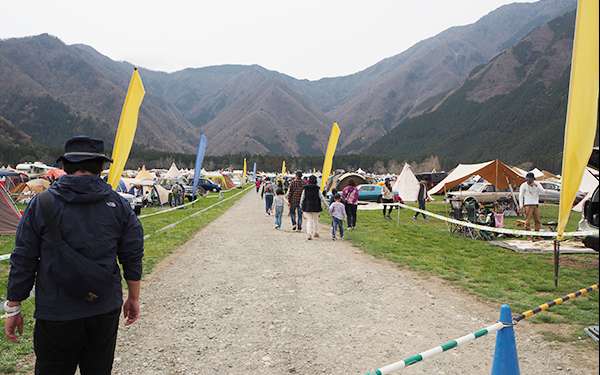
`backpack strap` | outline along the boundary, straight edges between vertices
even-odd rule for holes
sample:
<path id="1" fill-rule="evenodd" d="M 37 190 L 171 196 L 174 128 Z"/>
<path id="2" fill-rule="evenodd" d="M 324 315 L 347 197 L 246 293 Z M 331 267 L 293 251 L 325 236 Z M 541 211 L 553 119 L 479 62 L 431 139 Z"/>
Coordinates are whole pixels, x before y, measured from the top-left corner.
<path id="1" fill-rule="evenodd" d="M 61 241 L 62 238 L 59 226 L 60 220 L 54 206 L 55 202 L 55 199 L 50 191 L 45 191 L 37 195 L 40 206 L 41 211 L 45 226 L 47 227 L 50 239 L 53 241 Z"/>

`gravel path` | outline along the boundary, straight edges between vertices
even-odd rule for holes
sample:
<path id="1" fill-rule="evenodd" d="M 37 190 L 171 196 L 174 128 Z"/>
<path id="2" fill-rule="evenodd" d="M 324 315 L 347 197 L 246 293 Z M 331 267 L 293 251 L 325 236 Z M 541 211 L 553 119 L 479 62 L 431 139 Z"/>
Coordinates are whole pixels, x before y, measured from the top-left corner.
<path id="1" fill-rule="evenodd" d="M 330 240 L 328 234 L 316 241 L 306 241 L 305 235 L 289 232 L 289 221 L 285 221 L 286 231 L 278 232 L 273 229 L 272 218 L 262 214 L 262 203 L 252 191 L 161 264 L 143 283 L 142 321 L 121 330 L 115 361 L 115 374 L 361 374 L 367 369 L 383 365 L 487 325 L 497 319 L 498 306 L 490 306 L 460 292 L 435 279 L 425 278 L 364 254 L 346 242 Z M 531 325 L 523 324 L 517 331 L 522 374 L 546 374 L 551 373 L 598 374 L 597 353 L 590 349 L 577 352 L 564 346 L 544 342 Z M 489 374 L 495 337 L 488 337 L 405 370 L 406 374 Z"/>

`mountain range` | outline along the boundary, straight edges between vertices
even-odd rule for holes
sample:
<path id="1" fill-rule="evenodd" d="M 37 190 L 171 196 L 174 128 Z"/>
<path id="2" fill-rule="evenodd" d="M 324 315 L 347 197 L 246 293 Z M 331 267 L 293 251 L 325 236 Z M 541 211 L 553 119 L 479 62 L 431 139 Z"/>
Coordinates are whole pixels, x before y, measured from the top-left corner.
<path id="1" fill-rule="evenodd" d="M 415 132 L 410 145 L 392 140 L 404 136 L 402 130 L 446 107 L 450 101 L 476 79 L 487 82 L 489 92 L 495 92 L 503 85 L 512 90 L 528 82 L 528 74 L 509 84 L 482 77 L 481 73 L 501 69 L 503 64 L 514 63 L 501 57 L 515 48 L 526 49 L 523 43 L 535 30 L 575 9 L 575 0 L 544 0 L 533 3 L 514 3 L 496 9 L 472 24 L 450 28 L 364 70 L 348 76 L 327 78 L 315 81 L 302 80 L 255 65 L 226 65 L 186 69 L 171 73 L 139 68 L 146 90 L 136 137 L 136 147 L 193 154 L 200 132 L 208 136 L 208 155 L 243 154 L 319 155 L 323 152 L 330 123 L 338 120 L 342 129 L 339 153 L 386 153 L 413 160 L 433 154 L 451 158 L 430 141 L 435 133 L 429 133 L 418 139 Z M 67 45 L 54 36 L 43 34 L 38 36 L 0 40 L 0 114 L 4 119 L 1 131 L 21 135 L 23 143 L 58 147 L 71 135 L 84 133 L 112 140 L 133 66 L 131 63 L 115 61 L 86 45 Z M 485 86 L 478 81 L 479 92 L 464 95 L 464 103 L 486 106 L 498 95 L 485 97 Z M 457 160 L 479 157 L 481 152 L 452 153 Z M 452 125 L 460 131 L 476 126 L 483 134 L 486 128 L 470 123 Z M 567 66 L 570 60 L 563 49 L 557 56 L 564 56 Z M 428 126 L 416 125 L 421 128 L 425 134 Z M 566 40 L 560 48 L 570 48 Z M 434 125 L 430 131 L 440 132 Z"/>
<path id="2" fill-rule="evenodd" d="M 385 155 L 393 155 L 401 159 L 410 157 L 419 160 L 430 155 L 437 155 L 448 165 L 455 165 L 463 160 L 478 160 L 501 159 L 516 164 L 528 162 L 559 171 L 564 133 L 564 123 L 566 115 L 575 15 L 573 11 L 551 21 L 534 30 L 514 46 L 474 70 L 460 87 L 452 91 L 423 114 L 403 121 L 383 138 L 373 144 L 367 152 L 383 150 Z"/>

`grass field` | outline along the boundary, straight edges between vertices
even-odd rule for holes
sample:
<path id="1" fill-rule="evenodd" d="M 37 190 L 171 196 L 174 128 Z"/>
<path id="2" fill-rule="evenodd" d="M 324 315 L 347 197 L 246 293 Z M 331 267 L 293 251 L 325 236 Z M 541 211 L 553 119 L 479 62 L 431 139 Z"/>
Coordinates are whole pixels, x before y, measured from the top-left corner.
<path id="1" fill-rule="evenodd" d="M 399 265 L 429 275 L 437 276 L 466 291 L 494 304 L 508 303 L 516 314 L 554 298 L 598 282 L 598 255 L 561 255 L 560 285 L 558 289 L 554 289 L 552 255 L 542 254 L 520 254 L 491 245 L 483 241 L 473 240 L 449 233 L 446 223 L 433 219 L 424 222 L 421 217 L 416 223 L 411 219 L 412 211 L 403 208 L 399 224 L 383 219 L 381 211 L 359 211 L 357 229 L 347 235 L 352 242 L 369 254 L 391 260 Z M 540 314 L 531 321 L 539 323 L 561 324 L 561 330 L 549 330 L 545 333 L 549 338 L 562 341 L 573 341 L 583 334 L 582 327 L 598 323 L 598 294 L 594 293 L 589 297 L 584 297 L 554 308 L 549 312 Z M 543 221 L 556 220 L 558 206 L 544 205 L 542 209 Z M 428 210 L 447 216 L 448 203 L 436 202 L 428 204 Z M 567 231 L 576 229 L 579 215 L 573 212 Z M 515 219 L 508 219 L 506 225 L 515 228 Z"/>
<path id="2" fill-rule="evenodd" d="M 142 219 L 145 235 L 150 234 L 150 238 L 145 241 L 144 274 L 149 274 L 157 264 L 174 250 L 192 237 L 196 232 L 221 215 L 239 199 L 244 194 L 235 195 L 243 190 L 235 189 L 224 193 L 224 198 L 232 198 L 188 220 L 184 221 L 167 231 L 155 233 L 158 229 L 188 216 L 218 202 L 217 196 L 210 196 L 189 207 L 164 214 Z M 25 357 L 32 353 L 33 311 L 33 299 L 29 298 L 23 305 L 26 324 L 24 336 L 18 344 L 13 344 L 4 339 L 3 332 L 0 341 L 0 374 L 10 374 L 18 372 L 27 372 L 30 365 Z M 0 264 L 0 300 L 4 301 L 6 289 L 8 262 L 3 260 Z M 10 253 L 14 245 L 14 236 L 0 236 L 0 255 Z M 143 209 L 142 215 L 151 213 L 161 209 L 151 208 Z"/>

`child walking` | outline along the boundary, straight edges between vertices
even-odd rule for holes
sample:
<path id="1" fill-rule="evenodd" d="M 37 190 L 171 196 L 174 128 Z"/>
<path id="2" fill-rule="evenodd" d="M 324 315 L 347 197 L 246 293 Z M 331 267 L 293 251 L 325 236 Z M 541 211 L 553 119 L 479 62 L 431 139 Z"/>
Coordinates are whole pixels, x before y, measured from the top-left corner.
<path id="1" fill-rule="evenodd" d="M 285 202 L 284 190 L 281 188 L 276 189 L 276 195 L 273 201 L 273 208 L 275 212 L 275 229 L 281 229 L 282 225 L 282 219 Z"/>
<path id="2" fill-rule="evenodd" d="M 337 229 L 339 227 L 340 237 L 343 241 L 344 235 L 343 223 L 346 218 L 345 205 L 341 201 L 341 196 L 338 192 L 334 196 L 334 200 L 329 207 L 329 212 L 332 217 L 332 240 L 336 241 L 336 235 Z"/>

